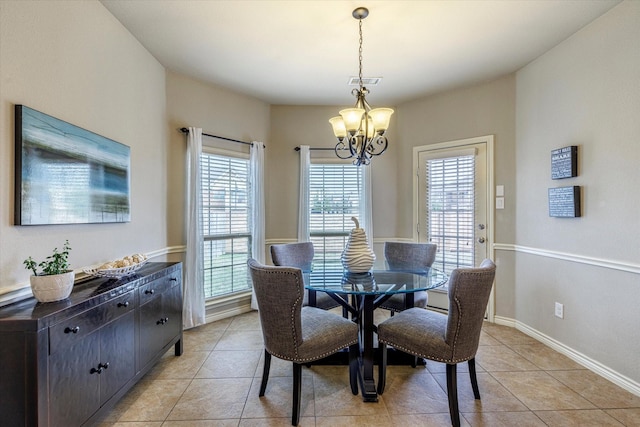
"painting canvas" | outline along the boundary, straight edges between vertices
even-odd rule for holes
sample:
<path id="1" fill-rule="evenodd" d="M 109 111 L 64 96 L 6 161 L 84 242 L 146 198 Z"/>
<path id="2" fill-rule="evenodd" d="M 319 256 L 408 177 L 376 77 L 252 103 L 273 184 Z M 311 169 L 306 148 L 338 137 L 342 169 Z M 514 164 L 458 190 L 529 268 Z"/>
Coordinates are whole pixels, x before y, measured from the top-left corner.
<path id="1" fill-rule="evenodd" d="M 130 221 L 130 147 L 22 105 L 15 105 L 15 201 L 14 224 L 22 225 L 126 222 Z"/>

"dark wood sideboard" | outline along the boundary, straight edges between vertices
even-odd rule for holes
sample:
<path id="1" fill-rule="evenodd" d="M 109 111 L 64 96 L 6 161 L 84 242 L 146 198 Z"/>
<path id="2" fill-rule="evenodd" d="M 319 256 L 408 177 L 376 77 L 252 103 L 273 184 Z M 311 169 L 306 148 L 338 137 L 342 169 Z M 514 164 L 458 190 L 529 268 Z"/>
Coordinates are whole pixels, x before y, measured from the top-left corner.
<path id="1" fill-rule="evenodd" d="M 95 424 L 173 345 L 176 357 L 182 354 L 182 263 L 149 262 L 133 275 L 118 279 L 88 278 L 76 281 L 72 294 L 67 300 L 42 304 L 32 298 L 0 308 L 0 423 L 3 427 L 32 426 L 70 427 Z"/>

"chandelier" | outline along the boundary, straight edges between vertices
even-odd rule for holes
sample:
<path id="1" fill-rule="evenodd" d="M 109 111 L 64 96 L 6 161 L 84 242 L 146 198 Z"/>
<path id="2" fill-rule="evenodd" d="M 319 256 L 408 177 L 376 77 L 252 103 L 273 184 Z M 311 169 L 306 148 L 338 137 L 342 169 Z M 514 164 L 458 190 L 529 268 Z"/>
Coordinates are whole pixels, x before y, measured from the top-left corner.
<path id="1" fill-rule="evenodd" d="M 329 121 L 332 125 L 334 134 L 338 141 L 335 147 L 336 156 L 342 159 L 356 158 L 353 162 L 357 166 L 370 164 L 372 156 L 377 156 L 381 154 L 387 149 L 388 141 L 384 135 L 389 126 L 390 118 L 395 110 L 388 108 L 379 108 L 371 109 L 365 97 L 369 92 L 363 85 L 362 62 L 362 20 L 368 16 L 369 12 L 367 8 L 359 7 L 352 12 L 352 16 L 359 21 L 359 89 L 353 89 L 352 93 L 356 98 L 355 108 L 350 108 L 339 111 L 340 116 L 333 117 Z"/>

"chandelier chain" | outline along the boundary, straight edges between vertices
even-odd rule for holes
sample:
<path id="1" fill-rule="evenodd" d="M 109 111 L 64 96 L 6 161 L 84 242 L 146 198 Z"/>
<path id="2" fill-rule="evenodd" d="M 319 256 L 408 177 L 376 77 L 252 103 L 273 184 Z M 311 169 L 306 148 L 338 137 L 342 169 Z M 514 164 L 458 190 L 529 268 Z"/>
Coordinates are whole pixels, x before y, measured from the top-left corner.
<path id="1" fill-rule="evenodd" d="M 363 87 L 363 82 L 362 63 L 363 57 L 362 53 L 363 51 L 362 47 L 363 43 L 362 28 L 362 19 L 359 19 L 359 83 L 360 91 L 362 91 Z"/>

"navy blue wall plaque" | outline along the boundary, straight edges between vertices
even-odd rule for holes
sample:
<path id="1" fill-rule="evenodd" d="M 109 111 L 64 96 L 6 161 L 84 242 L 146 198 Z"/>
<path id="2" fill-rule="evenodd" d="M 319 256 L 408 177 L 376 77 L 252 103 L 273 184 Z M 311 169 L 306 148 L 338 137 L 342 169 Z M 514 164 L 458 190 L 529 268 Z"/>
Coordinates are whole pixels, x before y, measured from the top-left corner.
<path id="1" fill-rule="evenodd" d="M 574 177 L 578 176 L 577 165 L 577 158 L 578 146 L 570 146 L 561 148 L 551 151 L 551 179 L 560 179 Z"/>

